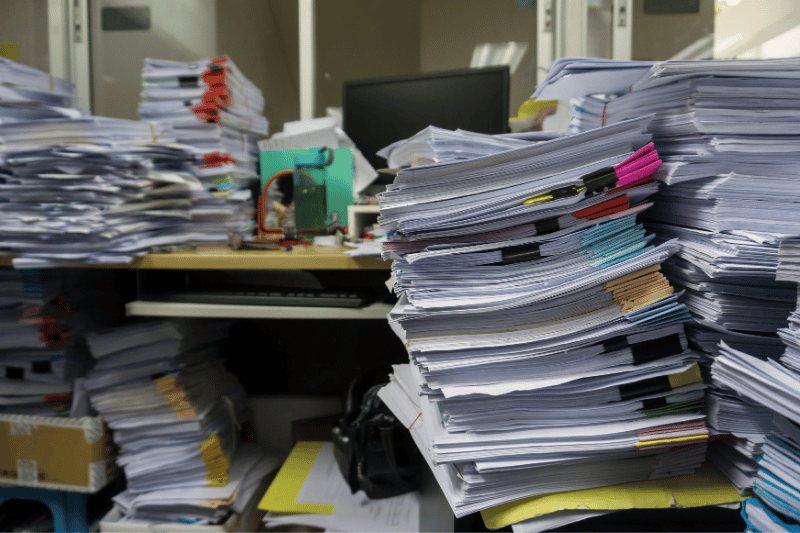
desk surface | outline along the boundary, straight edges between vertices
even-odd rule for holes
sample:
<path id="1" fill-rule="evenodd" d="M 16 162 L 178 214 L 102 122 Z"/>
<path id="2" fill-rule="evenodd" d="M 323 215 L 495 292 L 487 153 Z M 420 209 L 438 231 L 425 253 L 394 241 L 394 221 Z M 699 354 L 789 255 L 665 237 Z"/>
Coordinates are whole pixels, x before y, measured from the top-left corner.
<path id="1" fill-rule="evenodd" d="M 195 250 L 149 254 L 127 264 L 85 265 L 92 268 L 162 269 L 179 270 L 204 270 L 208 269 L 225 270 L 388 270 L 392 262 L 373 257 L 354 258 L 345 254 L 346 247 L 331 247 L 317 246 L 297 247 L 290 251 L 278 250 L 244 250 L 234 251 L 225 246 L 202 246 Z M 0 259 L 0 266 L 11 266 L 11 258 L 3 255 Z"/>

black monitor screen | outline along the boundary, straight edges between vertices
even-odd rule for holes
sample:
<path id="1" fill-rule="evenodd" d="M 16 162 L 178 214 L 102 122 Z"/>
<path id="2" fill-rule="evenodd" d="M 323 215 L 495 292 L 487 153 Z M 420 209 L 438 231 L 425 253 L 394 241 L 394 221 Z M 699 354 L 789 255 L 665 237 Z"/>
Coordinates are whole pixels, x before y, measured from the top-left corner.
<path id="1" fill-rule="evenodd" d="M 507 133 L 509 113 L 509 68 L 505 66 L 429 73 L 407 76 L 345 82 L 343 97 L 343 129 L 375 168 L 386 168 L 386 160 L 376 155 L 377 151 L 395 142 L 412 136 L 430 125 L 453 130 L 459 129 L 488 134 Z"/>

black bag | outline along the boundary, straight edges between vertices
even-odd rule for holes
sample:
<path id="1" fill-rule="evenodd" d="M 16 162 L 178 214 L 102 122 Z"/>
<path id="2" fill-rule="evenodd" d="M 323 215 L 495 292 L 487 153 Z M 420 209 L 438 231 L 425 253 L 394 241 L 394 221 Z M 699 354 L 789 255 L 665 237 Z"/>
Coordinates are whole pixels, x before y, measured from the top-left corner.
<path id="1" fill-rule="evenodd" d="M 351 384 L 345 403 L 345 409 L 338 426 L 333 429 L 334 454 L 340 469 L 353 494 L 362 489 L 370 499 L 378 499 L 399 495 L 418 489 L 422 464 L 422 457 L 408 430 L 400 423 L 377 395 L 385 383 L 375 385 L 375 373 L 362 375 Z"/>

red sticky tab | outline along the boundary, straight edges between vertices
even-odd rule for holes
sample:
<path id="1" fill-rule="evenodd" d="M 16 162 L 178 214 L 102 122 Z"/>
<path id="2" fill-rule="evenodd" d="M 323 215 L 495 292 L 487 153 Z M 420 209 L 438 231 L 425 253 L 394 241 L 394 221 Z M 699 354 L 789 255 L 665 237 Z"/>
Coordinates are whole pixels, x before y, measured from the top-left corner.
<path id="1" fill-rule="evenodd" d="M 612 214 L 629 208 L 630 206 L 629 200 L 627 195 L 622 195 L 618 197 L 610 199 L 597 205 L 580 210 L 573 213 L 576 218 L 585 218 L 591 220 Z"/>

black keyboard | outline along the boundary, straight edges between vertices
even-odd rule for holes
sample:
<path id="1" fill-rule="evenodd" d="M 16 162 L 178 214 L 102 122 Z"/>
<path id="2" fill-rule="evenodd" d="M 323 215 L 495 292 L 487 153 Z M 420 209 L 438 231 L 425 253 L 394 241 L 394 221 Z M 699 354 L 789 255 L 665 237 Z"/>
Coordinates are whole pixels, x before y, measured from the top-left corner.
<path id="1" fill-rule="evenodd" d="M 287 289 L 280 291 L 273 290 L 257 291 L 190 291 L 143 296 L 143 300 L 182 303 L 247 305 L 301 307 L 325 307 L 358 308 L 363 306 L 368 299 L 363 293 L 343 290 L 339 291 L 321 292 Z"/>

